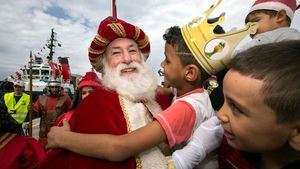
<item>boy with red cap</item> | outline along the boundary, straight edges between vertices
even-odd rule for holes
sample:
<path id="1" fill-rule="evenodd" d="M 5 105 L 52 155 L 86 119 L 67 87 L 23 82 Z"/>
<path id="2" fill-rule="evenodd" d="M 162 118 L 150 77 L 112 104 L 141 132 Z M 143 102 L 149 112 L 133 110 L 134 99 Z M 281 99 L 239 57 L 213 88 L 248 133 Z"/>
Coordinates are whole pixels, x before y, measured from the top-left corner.
<path id="1" fill-rule="evenodd" d="M 299 7 L 296 2 L 296 0 L 256 0 L 252 6 L 247 16 L 246 15 L 245 23 L 252 22 L 258 22 L 259 24 L 256 34 L 251 35 L 252 40 L 248 43 L 242 46 L 240 50 L 244 50 L 254 46 L 269 43 L 282 41 L 287 40 L 296 40 L 300 39 L 300 32 L 296 29 L 290 27 L 295 12 Z M 238 49 L 235 53 L 241 52 Z"/>

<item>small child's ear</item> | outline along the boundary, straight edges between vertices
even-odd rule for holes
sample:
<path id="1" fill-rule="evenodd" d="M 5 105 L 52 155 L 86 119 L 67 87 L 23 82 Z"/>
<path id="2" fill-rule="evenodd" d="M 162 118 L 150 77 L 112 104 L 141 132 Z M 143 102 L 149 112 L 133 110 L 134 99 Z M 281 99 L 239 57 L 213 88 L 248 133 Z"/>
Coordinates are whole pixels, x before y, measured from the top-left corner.
<path id="1" fill-rule="evenodd" d="M 277 21 L 278 22 L 282 22 L 286 20 L 286 17 L 288 17 L 287 14 L 285 10 L 281 10 L 279 11 L 278 11 L 276 15 Z"/>
<path id="2" fill-rule="evenodd" d="M 199 70 L 197 66 L 192 64 L 188 65 L 186 67 L 185 79 L 190 82 L 192 82 L 198 79 L 200 71 Z"/>
<path id="3" fill-rule="evenodd" d="M 289 145 L 294 149 L 298 151 L 300 151 L 300 125 L 298 125 L 297 128 L 295 128 L 290 137 L 289 141 Z"/>

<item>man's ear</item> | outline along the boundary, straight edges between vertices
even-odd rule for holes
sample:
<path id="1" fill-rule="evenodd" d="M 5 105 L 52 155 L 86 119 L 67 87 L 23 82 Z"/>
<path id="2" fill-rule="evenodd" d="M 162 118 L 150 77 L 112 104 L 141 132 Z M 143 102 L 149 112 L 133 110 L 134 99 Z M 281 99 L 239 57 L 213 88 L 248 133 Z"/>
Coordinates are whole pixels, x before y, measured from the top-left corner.
<path id="1" fill-rule="evenodd" d="M 186 69 L 185 75 L 185 79 L 190 82 L 192 82 L 198 79 L 200 71 L 198 67 L 196 65 L 190 64 L 191 65 L 187 65 L 185 69 Z"/>
<path id="2" fill-rule="evenodd" d="M 300 151 L 300 122 L 298 122 L 298 126 L 297 124 L 296 128 L 294 128 L 290 136 L 289 141 L 289 145 L 294 149 L 298 151 Z"/>
<path id="3" fill-rule="evenodd" d="M 276 17 L 277 22 L 280 23 L 285 22 L 286 18 L 287 16 L 288 18 L 286 11 L 285 10 L 281 10 L 277 12 Z"/>

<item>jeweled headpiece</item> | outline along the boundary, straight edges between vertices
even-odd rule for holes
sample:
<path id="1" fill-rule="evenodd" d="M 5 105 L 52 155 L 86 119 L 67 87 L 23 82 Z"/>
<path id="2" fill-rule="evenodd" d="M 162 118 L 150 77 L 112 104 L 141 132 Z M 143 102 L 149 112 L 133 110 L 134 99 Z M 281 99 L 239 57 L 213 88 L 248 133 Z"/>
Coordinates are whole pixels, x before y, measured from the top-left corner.
<path id="1" fill-rule="evenodd" d="M 216 34 L 213 32 L 216 26 L 224 21 L 225 17 L 225 13 L 223 13 L 218 17 L 216 22 L 212 23 L 207 22 L 210 15 L 214 10 L 223 0 L 219 0 L 216 5 L 212 5 L 203 15 L 203 16 L 195 19 L 191 22 L 181 28 L 181 32 L 186 43 L 192 53 L 201 66 L 205 69 L 206 72 L 210 74 L 214 74 L 224 69 L 230 62 L 232 57 L 232 53 L 235 48 L 243 38 L 249 34 L 255 34 L 258 26 L 258 23 L 249 22 L 244 29 L 237 30 L 231 31 L 227 33 L 221 34 Z"/>

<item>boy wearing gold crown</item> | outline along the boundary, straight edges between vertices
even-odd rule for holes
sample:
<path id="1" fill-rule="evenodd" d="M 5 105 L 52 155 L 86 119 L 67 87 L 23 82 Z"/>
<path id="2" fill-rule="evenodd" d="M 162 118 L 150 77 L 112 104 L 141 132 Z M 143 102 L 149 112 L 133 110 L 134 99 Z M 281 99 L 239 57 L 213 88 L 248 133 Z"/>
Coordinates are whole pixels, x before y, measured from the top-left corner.
<path id="1" fill-rule="evenodd" d="M 300 5 L 297 5 L 296 0 L 256 0 L 252 6 L 247 16 L 246 15 L 245 23 L 251 22 L 255 22 L 259 23 L 259 25 L 256 33 L 251 36 L 252 40 L 248 43 L 242 46 L 240 50 L 244 50 L 254 46 L 269 43 L 282 41 L 287 40 L 300 40 L 300 32 L 296 29 L 290 27 L 294 14 Z M 238 49 L 235 53 L 241 52 Z"/>

